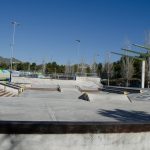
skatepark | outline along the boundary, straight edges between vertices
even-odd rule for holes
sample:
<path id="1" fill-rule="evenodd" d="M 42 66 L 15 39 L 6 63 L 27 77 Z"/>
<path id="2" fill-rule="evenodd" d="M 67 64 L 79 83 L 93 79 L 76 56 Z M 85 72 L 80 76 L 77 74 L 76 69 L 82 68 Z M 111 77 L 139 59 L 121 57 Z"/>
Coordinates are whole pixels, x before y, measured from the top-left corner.
<path id="1" fill-rule="evenodd" d="M 46 150 L 48 148 L 57 150 L 58 149 L 99 149 L 103 148 L 107 150 L 114 149 L 126 149 L 127 147 L 139 149 L 147 149 L 148 147 L 150 135 L 149 130 L 150 112 L 149 108 L 150 104 L 149 90 L 146 90 L 142 93 L 119 94 L 111 92 L 102 91 L 102 86 L 103 87 L 97 79 L 83 78 L 75 80 L 65 80 L 45 79 L 18 77 L 13 77 L 12 83 L 21 87 L 23 91 L 17 93 L 14 89 L 10 92 L 16 94 L 12 96 L 4 95 L 0 97 L 0 109 L 1 131 L 0 138 L 2 142 L 1 147 L 6 150 L 13 149 L 17 150 L 22 149 L 24 150 L 31 149 L 35 150 L 42 149 Z M 30 141 L 30 145 L 26 144 Z"/>

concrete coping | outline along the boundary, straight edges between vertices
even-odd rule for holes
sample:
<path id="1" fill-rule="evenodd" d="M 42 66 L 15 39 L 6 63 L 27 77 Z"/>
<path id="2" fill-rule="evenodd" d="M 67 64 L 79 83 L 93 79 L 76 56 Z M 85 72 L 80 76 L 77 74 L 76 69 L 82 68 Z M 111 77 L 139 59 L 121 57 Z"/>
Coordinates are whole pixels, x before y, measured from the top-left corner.
<path id="1" fill-rule="evenodd" d="M 83 134 L 88 133 L 131 133 L 146 132 L 150 131 L 150 122 L 139 122 L 141 123 L 133 122 L 65 122 L 61 121 L 57 122 L 41 121 L 0 121 L 0 133 L 9 134 L 60 134 L 79 133 Z"/>

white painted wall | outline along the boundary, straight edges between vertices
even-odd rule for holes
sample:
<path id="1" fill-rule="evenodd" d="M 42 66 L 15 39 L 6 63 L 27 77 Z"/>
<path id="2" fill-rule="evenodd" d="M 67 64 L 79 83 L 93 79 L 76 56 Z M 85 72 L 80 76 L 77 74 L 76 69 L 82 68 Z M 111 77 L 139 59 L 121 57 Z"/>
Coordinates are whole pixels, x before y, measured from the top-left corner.
<path id="1" fill-rule="evenodd" d="M 0 149 L 3 150 L 136 150 L 149 150 L 150 148 L 150 132 L 145 132 L 147 133 L 131 133 L 111 134 L 23 134 L 18 135 L 16 134 L 12 135 L 0 134 Z"/>

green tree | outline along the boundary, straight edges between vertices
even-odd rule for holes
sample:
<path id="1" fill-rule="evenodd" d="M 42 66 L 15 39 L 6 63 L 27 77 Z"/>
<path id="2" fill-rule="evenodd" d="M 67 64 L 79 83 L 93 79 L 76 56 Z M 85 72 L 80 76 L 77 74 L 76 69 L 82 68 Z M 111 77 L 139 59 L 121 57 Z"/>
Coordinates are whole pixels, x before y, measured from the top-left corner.
<path id="1" fill-rule="evenodd" d="M 102 72 L 102 63 L 98 63 L 100 64 L 97 64 L 97 75 L 100 76 L 101 76 Z"/>
<path id="2" fill-rule="evenodd" d="M 3 62 L 0 63 L 0 68 L 3 69 L 9 69 L 9 65 Z"/>
<path id="3" fill-rule="evenodd" d="M 36 67 L 37 67 L 36 63 L 32 63 L 30 66 L 30 70 L 32 71 L 36 71 Z"/>

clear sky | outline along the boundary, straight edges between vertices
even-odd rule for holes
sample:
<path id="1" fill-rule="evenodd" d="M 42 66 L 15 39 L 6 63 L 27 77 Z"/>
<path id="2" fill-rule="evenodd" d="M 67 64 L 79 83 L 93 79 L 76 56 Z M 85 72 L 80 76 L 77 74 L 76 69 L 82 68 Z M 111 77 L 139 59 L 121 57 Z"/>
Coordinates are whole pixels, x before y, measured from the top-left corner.
<path id="1" fill-rule="evenodd" d="M 86 63 L 91 63 L 95 54 L 100 54 L 97 57 L 97 61 L 104 62 L 107 51 L 119 51 L 121 47 L 123 47 L 127 38 L 132 43 L 136 43 L 143 44 L 146 31 L 150 30 L 150 0 L 0 0 L 0 56 L 6 57 L 10 57 L 11 55 L 10 43 L 12 43 L 12 34 L 13 28 L 10 21 L 16 21 L 20 23 L 20 26 L 16 27 L 14 57 L 24 61 L 36 62 L 41 63 L 43 59 L 47 62 L 52 60 L 56 61 L 60 64 L 65 64 L 69 61 L 72 63 L 76 63 L 79 59 L 77 54 L 78 44 L 77 39 L 81 41 L 80 43 L 79 52 L 80 59 L 83 58 Z M 118 56 L 112 56 L 113 60 L 120 58 Z"/>

